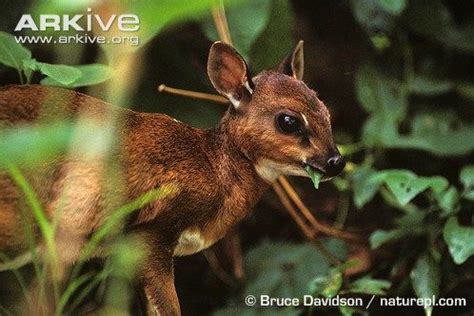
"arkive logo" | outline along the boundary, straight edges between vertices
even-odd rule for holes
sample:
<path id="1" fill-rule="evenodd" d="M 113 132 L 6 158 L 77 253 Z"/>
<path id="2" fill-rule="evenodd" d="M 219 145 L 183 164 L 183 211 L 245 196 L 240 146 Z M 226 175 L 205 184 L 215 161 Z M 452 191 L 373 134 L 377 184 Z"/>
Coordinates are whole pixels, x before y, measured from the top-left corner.
<path id="1" fill-rule="evenodd" d="M 61 15 L 51 14 L 41 14 L 37 21 L 29 14 L 23 14 L 14 30 L 17 31 L 27 30 L 36 31 L 43 31 L 47 30 L 62 31 L 76 30 L 77 31 L 91 31 L 98 27 L 102 31 L 109 31 L 115 22 L 119 31 L 126 32 L 134 32 L 139 30 L 140 26 L 140 21 L 138 16 L 134 14 L 123 14 L 119 15 L 113 14 L 108 18 L 103 18 L 97 14 L 92 14 L 92 8 L 87 9 L 88 14 L 78 14 L 73 16 L 66 14 Z M 79 23 L 85 23 L 85 26 L 81 26 Z"/>

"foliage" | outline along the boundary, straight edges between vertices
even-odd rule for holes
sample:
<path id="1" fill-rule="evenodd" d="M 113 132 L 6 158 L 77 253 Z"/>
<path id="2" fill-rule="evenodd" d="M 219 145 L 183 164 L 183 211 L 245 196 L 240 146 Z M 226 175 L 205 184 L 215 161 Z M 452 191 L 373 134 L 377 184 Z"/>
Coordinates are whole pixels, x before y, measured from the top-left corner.
<path id="1" fill-rule="evenodd" d="M 294 45 L 291 35 L 291 25 L 293 17 L 289 3 L 285 0 L 263 0 L 259 1 L 253 1 L 245 5 L 240 5 L 226 8 L 227 18 L 231 37 L 234 45 L 242 56 L 249 62 L 250 66 L 259 71 L 265 69 L 269 69 L 273 68 L 290 52 Z M 212 17 L 209 15 L 203 20 L 202 25 L 203 30 L 210 40 L 214 41 L 219 39 Z M 266 50 L 272 50 L 273 54 L 266 54 Z M 274 44 L 276 40 L 280 44 L 276 46 Z"/>
<path id="2" fill-rule="evenodd" d="M 101 83 L 111 77 L 111 71 L 106 65 L 95 64 L 76 67 L 65 65 L 50 64 L 38 61 L 32 57 L 31 51 L 16 41 L 14 36 L 8 33 L 0 32 L 0 63 L 10 67 L 14 68 L 18 71 L 21 83 L 25 75 L 27 84 L 31 82 L 32 73 L 36 71 L 46 76 L 42 83 L 48 85 L 52 85 L 68 87 L 78 87 Z"/>
<path id="3" fill-rule="evenodd" d="M 306 169 L 306 171 L 310 177 L 314 185 L 315 189 L 318 189 L 319 187 L 320 182 L 323 176 L 323 174 L 321 173 L 309 166 L 306 166 L 305 171 Z"/>
<path id="4" fill-rule="evenodd" d="M 472 106 L 473 94 L 473 82 L 450 75 L 448 67 L 436 67 L 416 66 L 434 64 L 431 44 L 424 50 L 416 49 L 409 36 L 413 33 L 443 45 L 451 56 L 459 51 L 472 54 L 472 27 L 468 25 L 457 25 L 448 8 L 439 1 L 404 1 L 363 0 L 349 2 L 356 20 L 366 32 L 368 41 L 372 45 L 374 53 L 363 61 L 355 76 L 354 87 L 357 100 L 368 116 L 362 128 L 360 141 L 342 146 L 350 149 L 351 167 L 343 179 L 338 179 L 337 186 L 341 191 L 352 194 L 355 206 L 362 212 L 366 209 L 373 209 L 372 204 L 398 212 L 391 224 L 392 228 L 377 229 L 370 235 L 370 247 L 375 250 L 397 244 L 411 249 L 407 252 L 398 254 L 396 263 L 384 262 L 384 266 L 391 267 L 393 274 L 402 265 L 408 265 L 414 294 L 420 298 L 445 295 L 443 277 L 451 267 L 447 261 L 459 265 L 465 264 L 474 253 L 474 229 L 472 225 L 472 202 L 474 198 L 474 167 L 466 166 L 457 171 L 458 179 L 443 172 L 418 173 L 423 165 L 429 166 L 432 160 L 441 161 L 470 157 L 474 150 L 474 122 L 464 117 L 461 104 L 467 101 Z M 349 285 L 342 282 L 343 266 L 327 268 L 321 273 L 314 273 L 314 278 L 310 284 L 313 293 L 324 296 L 332 296 L 339 292 L 385 294 L 392 282 L 367 276 L 352 280 Z M 387 168 L 386 157 L 394 153 L 402 157 L 415 151 L 418 161 L 396 169 Z M 273 285 L 286 277 L 264 273 L 267 282 L 257 280 L 256 294 L 263 288 L 270 294 Z M 255 286 L 254 276 L 249 276 L 246 287 Z M 425 313 L 431 314 L 433 306 L 425 306 Z M 281 293 L 276 292 L 274 297 L 286 297 Z M 351 313 L 351 311 L 341 309 L 341 313 Z M 460 218 L 465 218 L 464 223 L 460 225 Z M 242 293 L 250 294 L 247 287 Z M 272 35 L 266 34 L 271 42 Z M 289 315 L 295 311 L 290 308 Z"/>
<path id="5" fill-rule="evenodd" d="M 360 108 L 367 116 L 361 127 L 343 140 L 341 150 L 349 161 L 345 173 L 333 182 L 340 192 L 339 204 L 347 197 L 350 213 L 357 217 L 371 213 L 383 217 L 368 234 L 370 250 L 381 257 L 380 262 L 358 275 L 345 277 L 355 264 L 350 254 L 351 244 L 334 238 L 323 239 L 322 244 L 343 263 L 335 264 L 309 242 L 299 243 L 265 241 L 245 253 L 247 279 L 241 291 L 229 298 L 227 306 L 216 311 L 215 315 L 300 315 L 303 307 L 278 308 L 256 308 L 243 306 L 244 296 L 265 294 L 275 297 L 301 297 L 305 294 L 320 297 L 399 294 L 423 298 L 452 295 L 448 279 L 454 279 L 462 285 L 468 278 L 461 272 L 472 266 L 474 251 L 473 205 L 474 199 L 474 165 L 470 164 L 474 150 L 474 126 L 472 118 L 474 97 L 474 83 L 467 72 L 459 74 L 452 70 L 452 60 L 472 60 L 474 53 L 473 25 L 455 17 L 448 4 L 439 0 L 349 0 L 344 2 L 364 33 L 368 54 L 364 55 L 354 77 L 354 93 Z M 292 48 L 297 39 L 292 37 L 295 15 L 289 2 L 284 0 L 226 1 L 226 11 L 233 42 L 254 70 L 273 68 Z M 73 312 L 99 284 L 110 278 L 114 280 L 106 297 L 108 308 L 119 305 L 122 311 L 130 305 L 126 281 L 132 278 L 141 255 L 140 246 L 127 239 L 120 239 L 113 248 L 112 256 L 102 271 L 96 274 L 83 274 L 81 269 L 89 256 L 116 228 L 127 214 L 169 192 L 173 188 L 163 188 L 116 209 L 113 216 L 91 239 L 65 290 L 57 295 L 59 303 L 57 314 Z M 20 167 L 37 168 L 54 157 L 66 152 L 76 129 L 67 122 L 58 121 L 53 124 L 4 130 L 0 135 L 0 169 L 9 173 L 22 190 L 47 243 L 52 264 L 57 258 L 54 247 L 54 225 L 45 219 L 43 207 Z M 41 84 L 75 88 L 102 83 L 114 76 L 113 68 L 104 64 L 74 65 L 51 64 L 37 61 L 29 49 L 18 43 L 12 35 L 0 32 L 0 63 L 18 71 L 21 82 L 32 83 L 34 72 L 41 74 Z M 122 9 L 139 15 L 141 20 L 139 49 L 146 50 L 148 43 L 170 24 L 192 20 L 199 23 L 204 34 L 211 40 L 219 39 L 209 10 L 216 2 L 208 0 L 184 1 L 150 1 L 110 1 Z M 39 1 L 30 10 L 33 14 L 50 13 L 82 12 L 91 2 Z M 108 132 L 94 126 L 95 135 L 85 134 L 84 138 L 100 147 Z M 103 44 L 100 51 L 108 56 L 109 65 L 120 51 Z M 44 276 L 46 269 L 36 259 L 34 263 L 37 275 Z M 361 311 L 341 306 L 339 312 L 346 315 Z M 425 305 L 425 313 L 430 316 L 434 307 Z M 314 184 L 319 184 L 319 174 L 312 173 Z M 18 282 L 23 285 L 22 274 L 15 270 Z M 411 286 L 396 280 L 400 274 Z M 117 292 L 123 293 L 124 300 L 113 296 Z M 10 260 L 0 253 L 2 262 Z"/>
<path id="6" fill-rule="evenodd" d="M 416 293 L 418 297 L 423 298 L 430 298 L 439 295 L 440 277 L 440 270 L 438 262 L 427 252 L 419 257 L 411 273 L 411 277 L 413 286 Z M 427 314 L 430 315 L 433 307 L 426 305 L 424 307 Z"/>
<path id="7" fill-rule="evenodd" d="M 272 307 L 250 309 L 242 304 L 244 297 L 251 295 L 258 298 L 262 295 L 268 295 L 275 298 L 298 298 L 302 299 L 304 295 L 311 295 L 315 297 L 332 297 L 338 294 L 358 293 L 383 295 L 390 285 L 388 281 L 372 279 L 369 275 L 348 284 L 343 284 L 343 274 L 345 270 L 353 266 L 355 262 L 348 261 L 335 267 L 331 267 L 327 257 L 310 244 L 296 244 L 285 242 L 277 242 L 263 241 L 260 245 L 250 250 L 245 257 L 245 262 L 247 270 L 247 278 L 245 287 L 239 296 L 231 299 L 229 306 L 214 313 L 214 315 L 235 315 L 239 314 L 250 315 L 261 315 L 265 313 L 287 315 L 295 315 L 299 313 L 297 308 L 293 307 L 278 308 Z M 344 244 L 341 240 L 328 238 L 321 241 L 324 246 L 341 260 L 347 260 L 347 252 Z"/>

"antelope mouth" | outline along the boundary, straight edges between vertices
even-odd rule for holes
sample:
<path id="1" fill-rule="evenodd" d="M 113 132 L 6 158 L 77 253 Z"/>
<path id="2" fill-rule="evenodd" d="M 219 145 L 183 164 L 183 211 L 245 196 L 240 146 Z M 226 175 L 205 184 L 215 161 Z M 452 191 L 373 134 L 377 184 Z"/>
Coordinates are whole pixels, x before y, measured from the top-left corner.
<path id="1" fill-rule="evenodd" d="M 327 176 L 326 172 L 322 167 L 312 164 L 305 162 L 302 163 L 302 168 L 307 172 L 308 167 L 313 173 L 317 173 L 321 175 L 320 181 L 323 182 L 325 182 L 330 180 L 334 178 L 333 176 Z"/>

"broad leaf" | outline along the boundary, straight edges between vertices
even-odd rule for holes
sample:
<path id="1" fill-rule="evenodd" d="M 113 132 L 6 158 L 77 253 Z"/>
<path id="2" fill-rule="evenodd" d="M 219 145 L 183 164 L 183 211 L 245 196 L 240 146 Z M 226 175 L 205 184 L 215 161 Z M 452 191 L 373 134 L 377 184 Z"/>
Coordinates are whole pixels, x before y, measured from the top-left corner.
<path id="1" fill-rule="evenodd" d="M 380 172 L 384 175 L 384 181 L 388 187 L 402 206 L 408 203 L 420 193 L 429 188 L 436 192 L 440 192 L 444 190 L 448 187 L 448 183 L 445 178 L 436 176 L 432 177 L 419 177 L 407 170 L 392 170 Z"/>
<path id="2" fill-rule="evenodd" d="M 451 91 L 455 88 L 455 84 L 450 81 L 431 78 L 424 76 L 416 76 L 409 87 L 410 91 L 416 94 L 423 95 L 434 96 L 443 94 Z"/>
<path id="3" fill-rule="evenodd" d="M 405 237 L 414 236 L 425 234 L 428 227 L 423 224 L 425 216 L 425 212 L 412 212 L 404 215 L 396 220 L 397 228 L 392 230 L 377 230 L 373 232 L 369 239 L 371 248 L 375 249 L 388 242 L 396 241 Z"/>
<path id="4" fill-rule="evenodd" d="M 390 33 L 394 26 L 394 19 L 390 11 L 393 11 L 394 5 L 389 8 L 389 5 L 383 4 L 384 0 L 352 0 L 350 2 L 352 9 L 353 14 L 356 20 L 369 34 L 380 33 Z"/>
<path id="5" fill-rule="evenodd" d="M 429 188 L 438 196 L 447 189 L 448 183 L 446 179 L 440 176 L 426 177 L 420 177 L 408 170 L 391 170 L 375 171 L 367 167 L 363 167 L 353 175 L 354 197 L 356 206 L 361 207 L 373 198 L 381 185 L 385 184 L 396 200 L 401 206 L 405 206 L 414 198 L 419 194 Z"/>
<path id="6" fill-rule="evenodd" d="M 373 199 L 383 181 L 383 177 L 377 176 L 377 171 L 366 165 L 356 170 L 352 176 L 352 185 L 354 192 L 354 202 L 359 209 L 368 202 Z"/>
<path id="7" fill-rule="evenodd" d="M 275 308 L 267 307 L 257 308 L 258 303 L 255 307 L 243 306 L 225 307 L 227 308 L 220 309 L 213 313 L 214 316 L 296 316 L 300 314 L 300 311 L 295 308 Z"/>
<path id="8" fill-rule="evenodd" d="M 358 101 L 371 116 L 365 123 L 363 133 L 363 139 L 366 144 L 370 146 L 390 144 L 398 136 L 397 129 L 397 124 L 404 118 L 408 104 L 408 98 L 407 89 L 396 80 L 385 75 L 372 64 L 365 64 L 358 70 L 355 82 L 357 97 Z"/>
<path id="9" fill-rule="evenodd" d="M 88 65 L 73 66 L 74 68 L 80 71 L 81 75 L 76 80 L 69 84 L 63 84 L 55 80 L 50 77 L 44 78 L 41 82 L 41 84 L 47 85 L 67 87 L 68 88 L 74 88 L 93 85 L 101 83 L 111 78 L 113 74 L 112 70 L 108 66 L 100 64 L 92 64 Z"/>
<path id="10" fill-rule="evenodd" d="M 385 295 L 387 290 L 391 287 L 391 282 L 386 280 L 375 279 L 368 277 L 363 277 L 356 280 L 350 284 L 348 291 L 352 293 L 368 294 L 377 295 Z"/>
<path id="11" fill-rule="evenodd" d="M 14 36 L 10 34 L 4 32 L 0 32 L 0 63 L 18 70 L 22 70 L 22 61 L 31 59 L 31 51 L 29 50 L 21 44 L 17 43 Z"/>
<path id="12" fill-rule="evenodd" d="M 440 269 L 438 264 L 429 253 L 425 253 L 424 255 L 420 256 L 415 265 L 410 275 L 413 287 L 417 296 L 420 298 L 428 298 L 430 299 L 434 296 L 438 296 L 439 292 L 440 280 Z M 432 310 L 433 306 L 424 306 L 426 315 L 431 315 Z"/>
<path id="13" fill-rule="evenodd" d="M 318 189 L 319 187 L 320 182 L 323 176 L 323 174 L 317 170 L 307 165 L 305 169 L 311 179 L 315 188 Z"/>
<path id="14" fill-rule="evenodd" d="M 312 280 L 310 284 L 310 292 L 314 295 L 318 296 L 321 295 L 328 298 L 334 297 L 338 293 L 342 286 L 343 280 L 343 275 L 339 268 L 330 268 L 328 275 L 319 276 Z"/>
<path id="15" fill-rule="evenodd" d="M 375 249 L 388 242 L 394 241 L 399 239 L 407 235 L 410 235 L 410 232 L 398 229 L 388 231 L 386 230 L 377 230 L 372 233 L 369 239 L 371 249 Z"/>
<path id="16" fill-rule="evenodd" d="M 407 0 L 378 0 L 378 1 L 382 8 L 391 14 L 396 15 L 400 15 L 405 8 L 407 3 Z"/>
<path id="17" fill-rule="evenodd" d="M 464 187 L 463 197 L 472 201 L 474 201 L 474 165 L 468 165 L 461 170 L 460 176 L 460 180 Z"/>
<path id="18" fill-rule="evenodd" d="M 32 127 L 26 127 L 7 129 L 1 130 L 0 137 L 0 168 L 4 162 L 13 162 L 18 165 L 37 166 L 60 154 L 65 153 L 73 135 L 74 128 L 73 124 L 61 123 L 53 124 Z"/>
<path id="19" fill-rule="evenodd" d="M 434 111 L 430 112 L 419 113 L 415 115 L 411 123 L 411 129 L 407 135 L 400 136 L 396 139 L 385 145 L 392 148 L 409 148 L 425 150 L 440 156 L 452 156 L 465 154 L 474 151 L 474 142 L 471 141 L 474 139 L 474 124 L 470 123 L 464 122 L 451 111 Z"/>
<path id="20" fill-rule="evenodd" d="M 451 255 L 453 259 L 456 264 L 461 264 L 465 262 L 470 256 L 474 254 L 474 227 L 466 227 L 460 226 L 456 218 L 457 217 L 451 217 L 446 223 L 443 232 L 444 239 L 448 246 Z"/>
<path id="21" fill-rule="evenodd" d="M 51 64 L 40 62 L 34 62 L 27 64 L 30 69 L 34 71 L 38 71 L 45 75 L 49 77 L 53 80 L 63 85 L 67 85 L 71 84 L 79 78 L 80 78 L 81 74 L 79 70 L 72 66 L 65 65 Z"/>
<path id="22" fill-rule="evenodd" d="M 247 270 L 247 274 L 248 284 L 243 295 L 253 295 L 257 297 L 263 294 L 269 295 L 275 297 L 301 297 L 308 293 L 308 280 L 312 277 L 325 275 L 329 271 L 330 265 L 326 258 L 318 250 L 308 243 L 304 244 L 280 243 L 276 243 L 264 242 L 259 246 L 249 251 L 245 259 Z M 328 239 L 322 241 L 330 251 L 341 259 L 345 258 L 345 247 L 343 242 L 333 239 Z"/>
<path id="23" fill-rule="evenodd" d="M 269 20 L 271 12 L 271 4 L 270 0 L 250 1 L 244 5 L 237 5 L 232 7 L 228 7 L 226 11 L 227 19 L 232 40 L 235 47 L 244 58 L 248 60 L 252 46 L 260 35 L 264 30 Z M 209 16 L 203 24 L 204 33 L 212 40 L 221 40 L 217 32 L 213 19 Z"/>
<path id="24" fill-rule="evenodd" d="M 463 97 L 470 100 L 474 100 L 474 84 L 468 83 L 459 83 L 458 85 L 457 83 L 456 89 L 457 93 Z"/>
<path id="25" fill-rule="evenodd" d="M 435 195 L 436 199 L 438 200 L 438 204 L 442 211 L 442 216 L 445 217 L 453 214 L 457 209 L 458 204 L 459 200 L 460 197 L 457 189 L 453 186 L 452 186 L 447 189 L 447 190 Z"/>
<path id="26" fill-rule="evenodd" d="M 442 1 L 438 0 L 418 0 L 416 1 L 409 1 L 409 5 L 405 11 L 404 18 L 406 19 L 405 24 L 417 33 L 430 39 L 449 47 L 468 52 L 474 52 L 474 34 L 472 26 L 468 23 L 463 26 L 458 26 L 453 17 L 450 11 Z"/>
<path id="27" fill-rule="evenodd" d="M 137 49 L 144 45 L 155 36 L 167 25 L 187 19 L 197 18 L 208 12 L 208 11 L 216 2 L 212 0 L 195 0 L 191 1 L 163 0 L 158 1 L 154 0 L 129 1 L 111 0 L 105 2 L 87 1 L 39 1 L 34 3 L 31 12 L 35 17 L 48 11 L 48 14 L 87 14 L 87 8 L 92 8 L 92 13 L 100 15 L 105 19 L 112 11 L 116 14 L 128 13 L 138 15 L 140 22 L 140 27 L 138 31 L 134 32 L 121 32 L 114 26 L 110 31 L 101 33 L 98 27 L 93 28 L 94 35 L 102 35 L 109 39 L 113 36 L 136 36 L 139 40 L 139 44 L 135 46 L 130 45 L 129 41 L 123 44 L 101 44 L 108 54 L 112 55 L 126 51 L 132 51 Z M 238 1 L 225 1 L 230 6 L 236 2 L 245 2 L 237 0 Z M 46 31 L 44 34 L 51 31 Z"/>
<path id="28" fill-rule="evenodd" d="M 270 16 L 268 23 L 263 31 L 253 43 L 250 52 L 250 66 L 256 73 L 261 70 L 275 68 L 285 57 L 287 55 L 291 53 L 295 46 L 292 32 L 294 21 L 294 16 L 290 2 L 286 0 L 275 0 L 271 2 L 271 9 Z M 278 42 L 278 46 L 274 44 Z M 271 50 L 271 54 L 267 53 Z"/>

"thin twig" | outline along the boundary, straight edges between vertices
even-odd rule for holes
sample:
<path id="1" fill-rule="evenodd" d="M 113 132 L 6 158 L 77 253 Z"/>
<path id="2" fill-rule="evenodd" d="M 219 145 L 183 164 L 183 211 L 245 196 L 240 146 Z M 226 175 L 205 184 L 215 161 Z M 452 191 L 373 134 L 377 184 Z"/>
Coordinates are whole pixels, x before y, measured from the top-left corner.
<path id="1" fill-rule="evenodd" d="M 345 239 L 355 240 L 359 240 L 359 237 L 351 233 L 339 230 L 321 223 L 315 218 L 311 212 L 302 201 L 301 199 L 294 189 L 285 177 L 281 176 L 278 179 L 285 191 L 293 202 L 298 208 L 304 216 L 312 225 L 317 231 L 320 231 L 328 235 Z"/>
<path id="2" fill-rule="evenodd" d="M 203 251 L 204 258 L 205 257 L 209 264 L 212 270 L 220 280 L 230 286 L 235 286 L 235 282 L 233 278 L 222 268 L 216 255 L 213 249 L 207 249 Z"/>
<path id="3" fill-rule="evenodd" d="M 272 187 L 275 192 L 283 205 L 288 212 L 300 228 L 303 233 L 308 239 L 313 239 L 314 233 L 310 227 L 306 224 L 304 220 L 291 203 L 286 194 L 284 190 L 278 182 L 274 182 Z"/>
<path id="4" fill-rule="evenodd" d="M 243 280 L 245 275 L 244 266 L 244 261 L 242 252 L 240 236 L 238 226 L 232 229 L 227 235 L 225 240 L 228 252 L 231 258 L 233 258 L 233 269 L 234 277 L 238 280 Z"/>
<path id="5" fill-rule="evenodd" d="M 220 39 L 224 42 L 230 45 L 232 45 L 232 41 L 225 12 L 224 6 L 222 1 L 218 0 L 211 10 L 215 25 Z"/>
<path id="6" fill-rule="evenodd" d="M 334 265 L 338 265 L 342 262 L 336 257 L 318 240 L 314 240 L 315 233 L 305 224 L 303 220 L 294 207 L 282 187 L 278 182 L 273 183 L 273 188 L 283 205 L 287 210 L 296 222 L 307 239 L 312 242 L 315 247 Z"/>
<path id="7" fill-rule="evenodd" d="M 164 92 L 175 95 L 180 96 L 188 97 L 194 99 L 209 101 L 210 101 L 221 104 L 228 104 L 229 102 L 225 97 L 218 95 L 199 92 L 192 91 L 188 90 L 180 89 L 169 87 L 164 84 L 160 84 L 158 88 L 159 93 L 160 92 Z"/>

